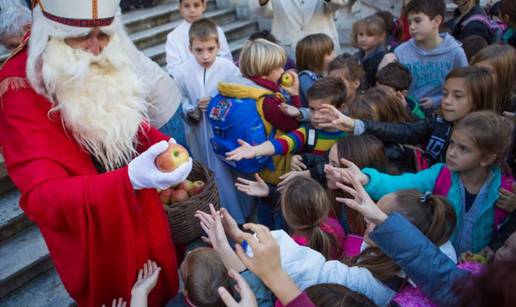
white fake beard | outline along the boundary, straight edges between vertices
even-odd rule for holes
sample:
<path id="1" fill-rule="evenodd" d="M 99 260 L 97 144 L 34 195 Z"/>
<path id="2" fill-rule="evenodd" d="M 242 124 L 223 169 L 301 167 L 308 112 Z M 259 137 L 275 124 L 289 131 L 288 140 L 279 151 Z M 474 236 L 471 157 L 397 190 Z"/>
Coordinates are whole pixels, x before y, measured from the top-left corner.
<path id="1" fill-rule="evenodd" d="M 119 43 L 117 35 L 112 35 L 109 42 L 100 55 L 96 56 L 87 51 L 70 47 L 61 39 L 51 38 L 42 57 L 42 75 L 47 94 L 52 98 L 53 106 L 49 113 L 59 112 L 65 127 L 71 131 L 76 141 L 99 162 L 105 170 L 113 170 L 128 163 L 136 155 L 137 134 L 142 121 L 147 120 L 147 104 L 145 100 L 146 94 L 133 68 L 131 61 Z"/>

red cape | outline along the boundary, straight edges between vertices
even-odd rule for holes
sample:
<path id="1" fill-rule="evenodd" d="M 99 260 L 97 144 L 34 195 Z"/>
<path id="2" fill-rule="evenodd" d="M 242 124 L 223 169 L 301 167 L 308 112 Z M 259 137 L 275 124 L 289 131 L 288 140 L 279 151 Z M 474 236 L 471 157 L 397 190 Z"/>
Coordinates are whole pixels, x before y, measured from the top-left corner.
<path id="1" fill-rule="evenodd" d="M 157 193 L 154 189 L 134 191 L 129 179 L 127 166 L 116 170 L 100 174 L 96 170 L 88 154 L 81 148 L 64 128 L 58 116 L 49 117 L 50 102 L 31 88 L 26 76 L 27 47 L 7 61 L 0 74 L 0 143 L 9 175 L 22 194 L 20 204 L 26 215 L 39 226 L 64 286 L 79 306 L 100 306 L 104 304 L 110 306 L 113 299 L 119 297 L 129 300 L 132 286 L 136 279 L 138 271 L 147 259 L 154 259 L 162 269 L 158 283 L 149 298 L 149 306 L 163 306 L 177 291 L 178 283 L 176 257 L 168 222 Z M 168 138 L 152 127 L 144 125 L 139 136 L 138 152 L 142 152 L 154 143 Z"/>

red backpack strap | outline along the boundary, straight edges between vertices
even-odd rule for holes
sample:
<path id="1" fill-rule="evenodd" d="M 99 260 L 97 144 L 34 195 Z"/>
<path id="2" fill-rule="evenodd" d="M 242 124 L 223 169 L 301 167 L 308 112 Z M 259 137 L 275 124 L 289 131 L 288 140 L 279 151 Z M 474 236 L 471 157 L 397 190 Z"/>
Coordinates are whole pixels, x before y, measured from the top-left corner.
<path id="1" fill-rule="evenodd" d="M 494 217 L 494 221 L 495 231 L 502 224 L 505 219 L 510 213 L 496 206 L 495 207 Z M 500 187 L 505 189 L 509 191 L 512 191 L 512 186 L 515 182 L 514 178 L 510 175 L 508 174 L 502 174 L 501 185 Z"/>
<path id="2" fill-rule="evenodd" d="M 434 194 L 444 196 L 446 197 L 451 187 L 452 181 L 451 171 L 448 169 L 446 165 L 444 165 L 439 174 L 436 180 L 436 181 L 433 192 Z"/>

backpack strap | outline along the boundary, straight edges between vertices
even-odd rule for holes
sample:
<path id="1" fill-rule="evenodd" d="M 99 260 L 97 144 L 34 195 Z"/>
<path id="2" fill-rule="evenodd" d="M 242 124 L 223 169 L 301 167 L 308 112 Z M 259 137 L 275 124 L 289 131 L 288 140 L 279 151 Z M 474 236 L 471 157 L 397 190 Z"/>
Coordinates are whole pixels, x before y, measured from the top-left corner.
<path id="1" fill-rule="evenodd" d="M 300 72 L 299 71 L 299 76 L 304 75 L 306 75 L 310 77 L 313 81 L 316 81 L 320 78 L 313 72 L 308 70 L 304 70 Z"/>
<path id="2" fill-rule="evenodd" d="M 446 165 L 444 165 L 439 174 L 436 180 L 436 181 L 433 192 L 434 194 L 443 196 L 447 197 L 449 191 L 451 187 L 452 181 L 451 171 L 448 169 Z"/>

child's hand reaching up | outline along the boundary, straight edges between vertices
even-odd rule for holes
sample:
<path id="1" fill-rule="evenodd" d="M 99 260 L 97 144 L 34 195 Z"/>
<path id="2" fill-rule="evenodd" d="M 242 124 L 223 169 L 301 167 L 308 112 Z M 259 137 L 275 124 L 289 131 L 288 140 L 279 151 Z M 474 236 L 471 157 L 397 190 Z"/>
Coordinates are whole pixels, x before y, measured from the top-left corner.
<path id="1" fill-rule="evenodd" d="M 335 129 L 347 132 L 353 132 L 355 125 L 355 120 L 345 115 L 332 105 L 327 104 L 323 104 L 319 109 L 318 114 L 314 115 L 313 121 L 318 124 L 319 127 L 323 129 Z"/>
<path id="2" fill-rule="evenodd" d="M 495 204 L 497 207 L 507 212 L 512 213 L 516 208 L 516 184 L 513 184 L 511 190 L 512 191 L 507 190 L 503 188 L 500 188 L 499 197 Z"/>
<path id="3" fill-rule="evenodd" d="M 111 307 L 125 307 L 127 306 L 127 302 L 122 299 L 124 298 L 113 299 Z M 106 307 L 105 303 L 104 305 L 103 303 L 102 307 Z"/>
<path id="4" fill-rule="evenodd" d="M 369 182 L 369 177 L 365 174 L 352 162 L 345 159 L 339 159 L 344 168 L 338 168 L 328 164 L 326 164 L 324 168 L 326 176 L 335 182 L 340 181 L 348 184 L 352 184 L 349 178 L 354 178 L 363 185 L 367 185 Z"/>
<path id="5" fill-rule="evenodd" d="M 295 171 L 299 171 L 306 170 L 307 168 L 307 166 L 303 163 L 303 159 L 301 155 L 295 155 L 293 156 L 292 156 L 290 164 L 291 168 L 291 170 Z"/>
<path id="6" fill-rule="evenodd" d="M 155 261 L 148 260 L 140 270 L 138 274 L 138 278 L 131 291 L 131 306 L 147 307 L 147 299 L 148 295 L 155 286 L 157 282 L 161 269 Z"/>
<path id="7" fill-rule="evenodd" d="M 283 113 L 288 116 L 290 117 L 297 118 L 299 119 L 301 116 L 301 111 L 297 108 L 286 103 L 282 103 L 279 107 L 282 112 Z"/>
<path id="8" fill-rule="evenodd" d="M 279 178 L 280 182 L 278 184 L 278 190 L 280 191 L 284 190 L 287 185 L 295 178 L 300 176 L 303 177 L 310 178 L 310 171 L 308 170 L 304 170 L 302 171 L 291 171 L 287 173 L 280 176 Z"/>
<path id="9" fill-rule="evenodd" d="M 256 172 L 255 177 L 256 181 L 249 180 L 239 177 L 238 176 L 237 181 L 235 184 L 236 188 L 240 191 L 250 196 L 261 197 L 265 197 L 269 195 L 269 188 L 260 176 Z"/>
<path id="10" fill-rule="evenodd" d="M 427 97 L 423 97 L 422 99 L 421 97 L 419 104 L 423 109 L 427 110 L 431 110 L 433 107 L 433 103 L 431 98 Z"/>
<path id="11" fill-rule="evenodd" d="M 240 295 L 241 299 L 240 302 L 236 302 L 229 292 L 223 287 L 219 287 L 218 290 L 219 295 L 225 304 L 229 307 L 258 307 L 257 303 L 256 298 L 252 290 L 249 285 L 242 276 L 232 269 L 231 269 L 228 274 L 231 278 L 235 280 L 237 284 L 235 288 Z"/>
<path id="12" fill-rule="evenodd" d="M 253 146 L 252 146 L 248 143 L 238 138 L 238 142 L 241 146 L 231 151 L 226 153 L 226 160 L 232 161 L 231 160 L 239 161 L 243 159 L 251 159 L 256 157 L 256 151 Z"/>
<path id="13" fill-rule="evenodd" d="M 349 193 L 354 199 L 343 198 L 337 197 L 336 200 L 341 203 L 343 203 L 350 208 L 357 211 L 361 214 L 368 220 L 375 224 L 380 224 L 387 219 L 387 215 L 377 206 L 364 189 L 362 185 L 355 178 L 349 177 L 348 180 L 352 182 L 353 188 L 347 186 L 337 181 L 337 187 L 343 191 Z M 349 176 L 348 173 L 343 176 Z"/>
<path id="14" fill-rule="evenodd" d="M 230 240 L 241 243 L 244 239 L 244 232 L 239 228 L 237 223 L 225 208 L 221 208 L 220 212 L 222 217 L 222 222 L 225 232 Z"/>

